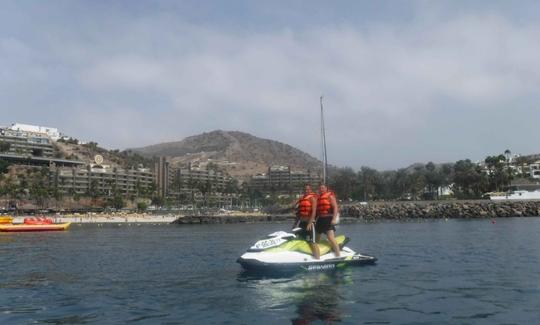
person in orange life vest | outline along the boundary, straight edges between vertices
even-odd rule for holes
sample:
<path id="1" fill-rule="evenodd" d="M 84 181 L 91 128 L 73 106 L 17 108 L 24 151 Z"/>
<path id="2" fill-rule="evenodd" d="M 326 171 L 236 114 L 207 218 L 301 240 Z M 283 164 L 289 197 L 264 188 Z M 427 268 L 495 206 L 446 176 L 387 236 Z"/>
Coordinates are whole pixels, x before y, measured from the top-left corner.
<path id="1" fill-rule="evenodd" d="M 321 234 L 325 233 L 337 258 L 340 256 L 340 250 L 339 246 L 335 240 L 335 226 L 337 222 L 337 218 L 339 211 L 336 198 L 334 193 L 328 190 L 325 184 L 321 184 L 319 190 L 319 194 L 317 204 L 316 243 L 320 241 Z"/>
<path id="2" fill-rule="evenodd" d="M 315 259 L 319 259 L 320 255 L 319 247 L 315 242 L 315 221 L 317 201 L 317 194 L 313 192 L 310 185 L 306 185 L 303 196 L 301 198 L 297 203 L 296 208 L 296 214 L 297 218 L 294 224 L 302 229 L 297 233 L 298 237 L 307 241 L 310 246 L 313 255 Z"/>

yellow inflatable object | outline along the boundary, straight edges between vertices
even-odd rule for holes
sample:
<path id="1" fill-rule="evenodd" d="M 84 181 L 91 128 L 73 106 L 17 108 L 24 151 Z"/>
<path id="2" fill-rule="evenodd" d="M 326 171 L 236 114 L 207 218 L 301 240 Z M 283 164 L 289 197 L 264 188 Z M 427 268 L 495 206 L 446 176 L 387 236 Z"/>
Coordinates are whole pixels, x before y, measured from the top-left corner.
<path id="1" fill-rule="evenodd" d="M 4 215 L 0 215 L 0 224 L 11 224 L 13 220 L 14 219 L 10 216 Z"/>
<path id="2" fill-rule="evenodd" d="M 56 224 L 31 225 L 21 224 L 8 224 L 0 225 L 0 232 L 25 232 L 48 231 L 62 231 L 67 230 L 71 223 L 69 221 L 68 223 Z"/>
<path id="3" fill-rule="evenodd" d="M 265 251 L 269 252 L 294 251 L 296 251 L 308 254 L 312 254 L 311 249 L 307 241 L 303 240 L 291 240 L 277 247 L 271 248 Z M 322 240 L 322 241 L 318 243 L 320 251 L 321 256 L 328 253 L 332 250 L 330 243 L 326 240 Z M 346 238 L 343 234 L 335 237 L 337 244 L 341 246 L 345 242 Z"/>

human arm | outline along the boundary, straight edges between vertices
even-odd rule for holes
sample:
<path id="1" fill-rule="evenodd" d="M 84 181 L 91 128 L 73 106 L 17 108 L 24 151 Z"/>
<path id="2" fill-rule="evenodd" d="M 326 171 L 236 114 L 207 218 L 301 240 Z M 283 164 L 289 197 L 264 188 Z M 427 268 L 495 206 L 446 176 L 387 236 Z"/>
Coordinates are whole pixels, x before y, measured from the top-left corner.
<path id="1" fill-rule="evenodd" d="M 295 219 L 293 224 L 291 228 L 292 229 L 296 228 L 297 227 L 298 227 L 300 219 L 300 215 L 299 214 L 295 212 Z"/>
<path id="2" fill-rule="evenodd" d="M 300 218 L 300 214 L 298 212 L 299 201 L 296 201 L 293 207 L 293 214 L 295 214 L 295 219 L 291 229 L 298 227 Z"/>
<path id="3" fill-rule="evenodd" d="M 313 197 L 311 197 L 310 200 L 312 208 L 311 214 L 310 218 L 308 222 L 307 229 L 309 231 L 311 231 L 315 221 L 316 213 L 317 200 Z"/>
<path id="4" fill-rule="evenodd" d="M 337 223 L 337 217 L 339 213 L 339 208 L 337 202 L 337 201 L 334 195 L 332 195 L 330 199 L 330 201 L 332 208 L 333 214 L 331 223 L 332 225 L 336 225 Z"/>

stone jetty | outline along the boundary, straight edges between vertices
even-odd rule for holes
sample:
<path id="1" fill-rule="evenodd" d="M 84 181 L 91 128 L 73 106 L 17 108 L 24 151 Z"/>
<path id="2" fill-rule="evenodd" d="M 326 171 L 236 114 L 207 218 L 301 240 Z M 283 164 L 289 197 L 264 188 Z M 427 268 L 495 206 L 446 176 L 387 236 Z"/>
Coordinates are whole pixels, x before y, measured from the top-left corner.
<path id="1" fill-rule="evenodd" d="M 382 220 L 436 219 L 442 219 L 461 218 L 465 219 L 540 216 L 540 201 L 508 201 L 496 202 L 484 200 L 480 201 L 433 201 L 411 202 L 376 202 L 365 204 L 349 204 L 341 208 L 341 223 L 366 222 Z M 294 215 L 229 215 L 221 216 L 212 215 L 205 216 L 197 215 L 179 216 L 172 224 L 214 224 L 280 222 L 293 222 Z"/>
<path id="2" fill-rule="evenodd" d="M 424 202 L 389 202 L 369 204 L 356 204 L 344 207 L 341 213 L 344 218 L 355 220 L 381 220 L 385 219 L 398 220 L 424 218 L 428 219 L 473 218 L 491 218 L 533 216 L 540 216 L 540 201 L 505 201 L 501 202 L 485 201 L 426 201 Z"/>

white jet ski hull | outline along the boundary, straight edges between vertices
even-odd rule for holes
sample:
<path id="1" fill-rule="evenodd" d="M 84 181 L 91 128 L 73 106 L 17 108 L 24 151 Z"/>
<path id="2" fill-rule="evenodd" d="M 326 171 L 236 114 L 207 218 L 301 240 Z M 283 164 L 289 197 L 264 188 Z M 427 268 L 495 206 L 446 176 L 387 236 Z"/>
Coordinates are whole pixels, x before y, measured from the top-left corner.
<path id="1" fill-rule="evenodd" d="M 340 257 L 335 257 L 334 253 L 330 252 L 322 256 L 318 259 L 313 258 L 313 256 L 303 253 L 294 251 L 274 252 L 247 252 L 238 258 L 237 262 L 245 269 L 249 271 L 266 272 L 272 273 L 312 271 L 319 271 L 337 269 L 349 266 L 356 266 L 374 264 L 377 260 L 375 257 L 359 254 L 355 252 L 347 247 L 343 247 L 340 253 Z"/>

